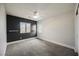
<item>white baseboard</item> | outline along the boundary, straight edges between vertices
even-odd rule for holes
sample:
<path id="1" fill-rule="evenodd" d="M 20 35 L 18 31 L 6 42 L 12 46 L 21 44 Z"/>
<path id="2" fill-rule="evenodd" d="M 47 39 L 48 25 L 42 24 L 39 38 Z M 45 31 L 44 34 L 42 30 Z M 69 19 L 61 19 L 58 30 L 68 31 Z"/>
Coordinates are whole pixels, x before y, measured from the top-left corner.
<path id="1" fill-rule="evenodd" d="M 46 41 L 57 44 L 58 45 L 59 45 L 72 49 L 74 49 L 75 53 L 76 52 L 78 51 L 75 49 L 76 48 L 65 44 L 53 41 L 46 40 Z M 35 38 L 36 40 L 36 37 L 32 37 L 34 38 L 31 38 L 20 40 L 8 43 L 7 44 L 7 45 L 17 43 L 22 42 L 26 40 L 28 41 L 30 39 L 34 39 Z M 43 40 L 45 40 L 44 38 Z"/>
<path id="2" fill-rule="evenodd" d="M 8 45 L 21 42 L 30 40 L 31 39 L 37 38 L 35 37 L 31 38 L 29 38 L 21 40 L 10 42 L 6 44 Z"/>
<path id="3" fill-rule="evenodd" d="M 61 43 L 57 42 L 53 42 L 53 43 L 66 47 L 72 49 L 76 49 L 74 47 Z"/>
<path id="4" fill-rule="evenodd" d="M 76 48 L 65 44 L 53 41 L 46 40 L 46 41 L 57 44 L 58 45 L 59 45 L 72 49 L 76 50 L 74 49 Z M 43 38 L 43 40 L 44 40 L 44 39 Z"/>
<path id="5" fill-rule="evenodd" d="M 78 52 L 77 48 L 74 49 L 75 53 L 79 53 Z"/>

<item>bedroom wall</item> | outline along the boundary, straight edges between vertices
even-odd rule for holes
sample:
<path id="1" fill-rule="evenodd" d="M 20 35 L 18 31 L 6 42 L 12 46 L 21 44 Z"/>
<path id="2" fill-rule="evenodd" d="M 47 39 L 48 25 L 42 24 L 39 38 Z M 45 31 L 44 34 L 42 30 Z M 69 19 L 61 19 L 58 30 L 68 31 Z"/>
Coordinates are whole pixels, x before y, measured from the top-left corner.
<path id="1" fill-rule="evenodd" d="M 36 37 L 37 35 L 37 33 L 34 34 L 33 31 L 34 33 L 33 29 L 33 25 L 37 25 L 37 21 L 32 20 L 23 18 L 21 17 L 14 16 L 12 15 L 7 15 L 7 42 L 11 42 L 19 40 L 22 40 L 27 38 Z M 30 23 L 31 25 L 31 29 L 30 27 L 31 32 L 27 33 L 20 33 L 20 22 Z M 10 32 L 13 30 L 16 30 L 14 32 Z"/>
<path id="2" fill-rule="evenodd" d="M 6 47 L 6 16 L 5 11 L 4 4 L 0 4 L 0 56 L 1 56 L 5 55 Z"/>
<path id="3" fill-rule="evenodd" d="M 79 25 L 78 27 L 79 23 L 79 7 L 78 5 L 78 10 L 77 21 L 78 21 L 77 24 L 78 28 L 77 26 L 78 34 L 77 32 L 78 36 L 76 41 L 77 45 L 77 47 L 78 51 L 77 49 L 78 53 L 78 57 L 79 55 Z"/>
<path id="4" fill-rule="evenodd" d="M 74 26 L 74 12 L 72 11 L 68 11 L 70 12 L 65 12 L 65 13 L 54 16 L 51 17 L 43 20 L 38 21 L 38 38 L 49 41 L 50 42 L 58 44 L 64 46 L 74 49 L 75 47 L 75 39 Z"/>
<path id="5" fill-rule="evenodd" d="M 75 25 L 75 52 L 79 53 L 78 52 L 78 27 L 79 29 L 78 24 L 79 23 L 78 16 L 79 16 L 78 13 L 78 4 L 76 4 L 75 7 L 75 23 L 74 21 Z"/>

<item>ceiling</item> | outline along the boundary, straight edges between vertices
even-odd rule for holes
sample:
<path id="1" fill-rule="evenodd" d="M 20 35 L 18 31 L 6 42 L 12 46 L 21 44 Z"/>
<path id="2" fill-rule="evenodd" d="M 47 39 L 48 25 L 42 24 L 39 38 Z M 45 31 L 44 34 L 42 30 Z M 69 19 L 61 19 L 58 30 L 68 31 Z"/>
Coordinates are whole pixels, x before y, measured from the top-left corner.
<path id="1" fill-rule="evenodd" d="M 62 13 L 70 12 L 74 12 L 74 10 L 75 4 L 71 3 L 7 3 L 6 5 L 5 3 L 7 15 L 8 14 L 16 16 L 25 18 L 33 20 L 37 20 L 36 21 L 38 20 L 45 19 L 52 16 L 58 15 Z M 34 11 L 38 11 L 40 16 L 39 19 L 35 19 L 32 17 L 34 12 Z"/>

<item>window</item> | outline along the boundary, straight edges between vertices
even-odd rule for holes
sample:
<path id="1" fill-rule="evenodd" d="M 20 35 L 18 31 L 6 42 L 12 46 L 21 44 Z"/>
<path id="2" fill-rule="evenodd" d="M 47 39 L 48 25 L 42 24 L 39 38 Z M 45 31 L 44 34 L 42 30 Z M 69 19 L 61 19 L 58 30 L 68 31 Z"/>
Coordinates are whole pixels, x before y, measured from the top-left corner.
<path id="1" fill-rule="evenodd" d="M 34 25 L 32 26 L 33 34 L 36 34 L 36 25 Z"/>
<path id="2" fill-rule="evenodd" d="M 29 23 L 24 22 L 20 22 L 20 33 L 30 33 L 31 31 L 31 24 Z"/>
<path id="3" fill-rule="evenodd" d="M 30 23 L 26 23 L 25 26 L 26 24 L 26 31 L 25 29 L 26 33 L 30 33 L 31 31 L 31 27 Z"/>

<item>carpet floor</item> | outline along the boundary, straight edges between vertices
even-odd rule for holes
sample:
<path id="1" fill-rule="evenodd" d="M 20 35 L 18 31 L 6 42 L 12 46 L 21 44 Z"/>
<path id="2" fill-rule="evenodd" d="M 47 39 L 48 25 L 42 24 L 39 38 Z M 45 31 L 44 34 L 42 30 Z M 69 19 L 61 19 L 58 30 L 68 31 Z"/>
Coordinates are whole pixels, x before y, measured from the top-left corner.
<path id="1" fill-rule="evenodd" d="M 73 49 L 70 49 L 56 44 L 48 42 L 43 40 L 33 38 L 31 39 L 25 39 L 24 41 L 11 44 L 9 44 L 7 45 L 6 54 L 4 55 L 9 56 L 77 56 L 77 55 L 74 51 Z"/>

